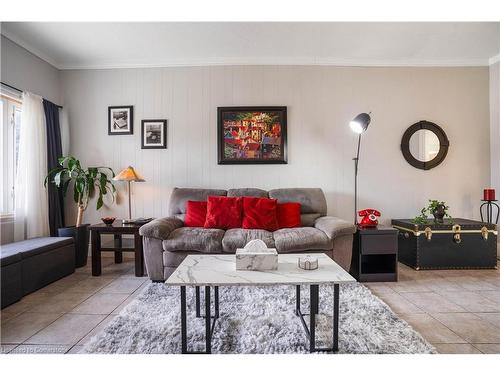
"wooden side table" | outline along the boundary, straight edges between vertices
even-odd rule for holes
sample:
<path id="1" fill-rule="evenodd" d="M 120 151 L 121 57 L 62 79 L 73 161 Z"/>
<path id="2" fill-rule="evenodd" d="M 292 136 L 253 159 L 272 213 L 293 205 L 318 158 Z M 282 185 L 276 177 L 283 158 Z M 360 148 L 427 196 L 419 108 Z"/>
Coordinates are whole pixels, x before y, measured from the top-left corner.
<path id="1" fill-rule="evenodd" d="M 135 276 L 140 277 L 144 276 L 144 260 L 142 238 L 139 233 L 139 229 L 141 225 L 129 224 L 123 224 L 121 220 L 117 220 L 111 225 L 107 225 L 102 223 L 89 226 L 89 230 L 91 235 L 92 259 L 92 275 L 97 276 L 101 275 L 101 252 L 105 251 L 114 252 L 115 259 L 115 263 L 122 263 L 122 252 L 135 252 Z M 101 246 L 101 234 L 114 234 L 114 247 L 110 248 L 104 247 Z M 123 248 L 122 243 L 122 235 L 129 234 L 134 235 L 134 248 Z"/>
<path id="2" fill-rule="evenodd" d="M 350 272 L 352 276 L 361 282 L 392 281 L 397 281 L 398 275 L 398 230 L 390 227 L 379 226 L 375 228 L 358 228 L 354 236 L 353 245 L 353 252 Z"/>

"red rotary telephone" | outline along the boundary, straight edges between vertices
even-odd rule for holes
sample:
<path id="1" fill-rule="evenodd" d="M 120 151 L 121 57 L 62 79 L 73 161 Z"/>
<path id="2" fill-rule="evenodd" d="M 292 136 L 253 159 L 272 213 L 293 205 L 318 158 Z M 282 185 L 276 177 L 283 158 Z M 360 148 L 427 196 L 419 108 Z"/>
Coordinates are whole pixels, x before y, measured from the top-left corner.
<path id="1" fill-rule="evenodd" d="M 360 222 L 359 221 L 359 226 L 364 227 L 375 227 L 379 224 L 378 223 L 377 217 L 381 216 L 380 212 L 374 209 L 365 209 L 358 212 L 358 213 L 362 218 Z"/>

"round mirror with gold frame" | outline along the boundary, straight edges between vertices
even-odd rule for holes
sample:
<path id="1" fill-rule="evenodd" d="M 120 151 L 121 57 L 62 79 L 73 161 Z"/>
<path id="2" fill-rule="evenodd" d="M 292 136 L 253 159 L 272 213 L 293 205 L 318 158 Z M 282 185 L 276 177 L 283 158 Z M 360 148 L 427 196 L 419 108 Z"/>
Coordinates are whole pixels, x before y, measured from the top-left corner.
<path id="1" fill-rule="evenodd" d="M 427 170 L 434 168 L 444 160 L 447 154 L 449 145 L 449 141 L 443 129 L 434 123 L 423 120 L 410 126 L 403 135 L 401 145 L 401 149 L 404 157 L 408 163 L 416 168 Z"/>

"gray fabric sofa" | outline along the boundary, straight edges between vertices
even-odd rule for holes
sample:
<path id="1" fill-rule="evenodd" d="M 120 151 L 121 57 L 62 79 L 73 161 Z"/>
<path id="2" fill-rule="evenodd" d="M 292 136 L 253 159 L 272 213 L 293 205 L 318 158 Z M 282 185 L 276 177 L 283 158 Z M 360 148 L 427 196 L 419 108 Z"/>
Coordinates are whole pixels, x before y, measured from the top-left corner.
<path id="1" fill-rule="evenodd" d="M 300 188 L 278 189 L 267 191 L 253 188 L 231 189 L 227 190 L 207 189 L 174 188 L 170 199 L 169 210 L 169 217 L 154 220 L 140 228 L 140 233 L 143 237 L 143 243 L 145 262 L 149 277 L 154 281 L 163 281 L 169 276 L 188 254 L 232 254 L 252 239 L 261 239 L 270 247 L 276 248 L 279 253 L 314 252 L 326 253 L 344 268 L 349 271 L 352 251 L 352 243 L 355 226 L 351 223 L 332 216 L 326 216 L 327 206 L 323 191 L 318 188 Z M 184 227 L 185 209 L 187 200 L 204 201 L 209 196 L 242 196 L 265 197 L 277 199 L 279 203 L 292 202 L 301 202 L 301 228 L 286 228 L 271 232 L 255 229 L 231 229 L 227 230 Z"/>
<path id="2" fill-rule="evenodd" d="M 31 239 L 8 244 L 1 246 L 0 256 L 1 272 L 1 307 L 3 308 L 19 300 L 24 296 L 57 280 L 74 272 L 75 270 L 75 251 L 74 242 L 72 237 L 39 237 Z"/>

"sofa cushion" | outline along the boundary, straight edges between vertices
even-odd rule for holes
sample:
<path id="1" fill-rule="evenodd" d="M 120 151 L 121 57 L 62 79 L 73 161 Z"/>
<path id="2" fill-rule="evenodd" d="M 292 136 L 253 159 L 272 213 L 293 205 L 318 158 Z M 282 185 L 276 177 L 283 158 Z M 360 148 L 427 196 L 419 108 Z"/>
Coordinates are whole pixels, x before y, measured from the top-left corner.
<path id="1" fill-rule="evenodd" d="M 73 237 L 39 237 L 4 245 L 2 245 L 2 263 L 4 251 L 6 253 L 12 253 L 16 252 L 20 254 L 23 259 L 43 253 L 48 251 L 54 249 L 65 246 L 74 242 Z"/>
<path id="2" fill-rule="evenodd" d="M 169 208 L 168 212 L 169 216 L 173 216 L 177 217 L 182 220 L 185 213 L 186 205 L 187 200 L 199 201 L 206 201 L 209 196 L 226 196 L 227 193 L 226 190 L 216 189 L 206 189 L 184 188 L 174 188 L 171 194 L 169 202 Z"/>
<path id="3" fill-rule="evenodd" d="M 230 197 L 210 196 L 208 199 L 206 220 L 204 226 L 206 228 L 214 228 L 223 229 L 240 228 L 242 224 L 242 204 L 243 198 L 239 197 Z"/>
<path id="4" fill-rule="evenodd" d="M 183 227 L 173 230 L 167 239 L 163 241 L 163 249 L 167 251 L 195 251 L 205 253 L 222 253 L 222 239 L 224 235 L 224 231 L 220 229 L 213 229 L 190 227 Z"/>
<path id="5" fill-rule="evenodd" d="M 301 226 L 313 226 L 315 221 L 318 217 L 326 215 L 327 211 L 327 205 L 325 196 L 321 188 L 285 188 L 283 189 L 275 189 L 269 191 L 269 198 L 273 198 L 278 200 L 278 203 L 297 202 L 301 204 Z"/>
<path id="6" fill-rule="evenodd" d="M 351 222 L 346 221 L 336 217 L 324 216 L 317 219 L 314 225 L 314 227 L 324 232 L 329 238 L 334 239 L 337 237 L 345 235 L 353 235 L 356 231 L 356 226 Z"/>
<path id="7" fill-rule="evenodd" d="M 293 202 L 297 202 L 301 204 L 301 214 L 313 213 L 317 213 L 321 215 L 326 215 L 327 207 L 325 196 L 321 188 L 284 188 L 282 189 L 274 189 L 269 191 L 269 197 L 277 199 L 278 203 Z"/>
<path id="8" fill-rule="evenodd" d="M 274 232 L 273 235 L 277 251 L 281 253 L 299 252 L 306 250 L 327 250 L 332 248 L 332 240 L 322 231 L 318 229 L 310 227 L 300 227 L 298 228 L 290 228 L 280 229 Z"/>
<path id="9" fill-rule="evenodd" d="M 186 205 L 186 212 L 185 216 L 184 221 L 185 226 L 192 227 L 203 227 L 206 219 L 207 209 L 207 201 L 193 201 L 189 200 Z"/>
<path id="10" fill-rule="evenodd" d="M 223 252 L 228 253 L 235 253 L 237 248 L 242 248 L 250 241 L 256 239 L 260 239 L 270 248 L 274 248 L 275 244 L 272 233 L 268 231 L 259 229 L 230 229 L 226 231 L 222 240 L 222 246 Z"/>
<path id="11" fill-rule="evenodd" d="M 286 203 L 282 203 L 277 205 L 277 214 L 278 226 L 280 229 L 285 228 L 292 228 L 301 226 L 300 203 L 294 202 L 288 202 Z"/>
<path id="12" fill-rule="evenodd" d="M 274 199 L 254 197 L 243 197 L 243 215 L 242 228 L 247 229 L 261 229 L 270 231 L 274 231 L 278 229 L 277 212 L 277 201 Z"/>
<path id="13" fill-rule="evenodd" d="M 235 189 L 229 189 L 227 192 L 227 196 L 230 197 L 245 197 L 243 196 L 252 197 L 263 197 L 267 199 L 268 195 L 267 191 L 261 189 L 255 188 L 237 188 Z"/>

